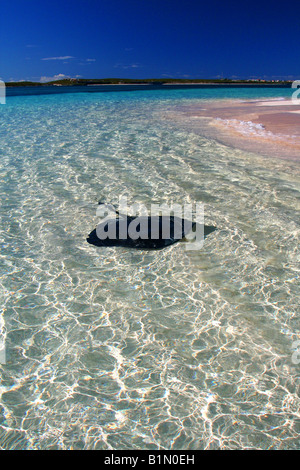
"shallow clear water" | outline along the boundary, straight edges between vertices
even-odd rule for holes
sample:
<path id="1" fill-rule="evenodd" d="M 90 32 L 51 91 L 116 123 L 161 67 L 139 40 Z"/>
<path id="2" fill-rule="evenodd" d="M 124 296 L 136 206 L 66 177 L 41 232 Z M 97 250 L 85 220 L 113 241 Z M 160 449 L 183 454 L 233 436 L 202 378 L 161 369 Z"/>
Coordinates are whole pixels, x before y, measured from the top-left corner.
<path id="1" fill-rule="evenodd" d="M 5 336 L 6 362 L 0 365 L 0 446 L 4 449 L 250 449 L 294 449 L 299 447 L 299 366 L 293 358 L 294 342 L 299 336 L 299 163 L 267 158 L 225 146 L 196 132 L 164 118 L 165 112 L 198 100 L 208 99 L 288 96 L 291 90 L 202 90 L 152 91 L 12 97 L 0 108 L 1 269 L 2 329 Z M 120 248 L 97 248 L 87 244 L 86 238 L 97 222 L 97 200 L 118 204 L 119 195 L 127 196 L 129 203 L 181 203 L 202 201 L 205 205 L 205 223 L 219 228 L 205 240 L 203 249 L 189 251 L 180 243 L 159 251 L 137 251 Z"/>

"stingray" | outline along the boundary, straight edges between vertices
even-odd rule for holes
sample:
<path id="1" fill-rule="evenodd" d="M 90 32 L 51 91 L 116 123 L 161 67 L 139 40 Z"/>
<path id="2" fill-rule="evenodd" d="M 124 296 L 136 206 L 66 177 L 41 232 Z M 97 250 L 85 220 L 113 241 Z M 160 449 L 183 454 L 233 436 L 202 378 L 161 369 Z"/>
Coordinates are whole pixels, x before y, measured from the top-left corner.
<path id="1" fill-rule="evenodd" d="M 171 245 L 180 241 L 187 241 L 186 236 L 197 230 L 197 226 L 196 222 L 170 215 L 141 216 L 135 217 L 121 214 L 115 209 L 116 216 L 103 221 L 88 235 L 87 242 L 90 244 L 99 247 L 112 247 L 117 246 L 140 249 L 161 249 Z M 216 226 L 203 226 L 203 234 L 204 238 L 216 230 Z"/>

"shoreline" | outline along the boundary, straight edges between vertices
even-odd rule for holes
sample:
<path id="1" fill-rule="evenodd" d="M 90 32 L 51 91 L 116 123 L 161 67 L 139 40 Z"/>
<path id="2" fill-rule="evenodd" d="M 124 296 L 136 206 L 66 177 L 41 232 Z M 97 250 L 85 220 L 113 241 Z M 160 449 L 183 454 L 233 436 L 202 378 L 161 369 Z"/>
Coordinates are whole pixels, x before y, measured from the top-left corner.
<path id="1" fill-rule="evenodd" d="M 182 119 L 195 132 L 200 129 L 209 137 L 214 138 L 220 142 L 245 151 L 251 151 L 263 155 L 300 161 L 300 103 L 289 100 L 272 99 L 268 100 L 231 100 L 212 102 L 204 102 L 203 107 L 199 105 L 177 108 L 178 116 L 171 116 L 177 121 Z"/>
<path id="2" fill-rule="evenodd" d="M 201 104 L 197 103 L 188 105 L 176 106 L 176 112 L 171 110 L 164 113 L 166 118 L 180 123 L 197 133 L 201 131 L 202 135 L 238 149 L 249 151 L 262 155 L 300 161 L 300 100 L 293 101 L 282 97 L 277 98 L 243 99 L 233 98 L 229 99 L 205 100 Z M 247 84 L 217 83 L 168 83 L 160 84 L 142 83 L 133 85 L 132 83 L 112 84 L 64 85 L 54 84 L 38 86 L 19 86 L 7 88 L 7 97 L 32 95 L 68 93 L 112 91 L 159 90 L 167 89 L 208 88 L 250 88 L 254 87 L 262 89 L 273 88 L 284 88 L 288 86 L 276 83 L 272 84 L 258 83 Z M 198 125 L 197 121 L 201 120 L 201 126 Z"/>

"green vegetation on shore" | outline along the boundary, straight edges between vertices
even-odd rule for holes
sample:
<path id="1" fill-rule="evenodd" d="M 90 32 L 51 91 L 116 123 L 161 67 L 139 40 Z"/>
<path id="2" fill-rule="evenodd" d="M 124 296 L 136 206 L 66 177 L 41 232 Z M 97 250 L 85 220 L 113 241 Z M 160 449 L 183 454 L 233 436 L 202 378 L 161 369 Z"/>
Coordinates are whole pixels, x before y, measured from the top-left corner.
<path id="1" fill-rule="evenodd" d="M 178 79 L 174 78 L 162 79 L 130 79 L 116 78 L 94 79 L 73 79 L 63 79 L 44 83 L 28 81 L 11 82 L 7 82 L 6 86 L 10 87 L 33 86 L 76 86 L 101 85 L 135 85 L 139 84 L 150 85 L 179 84 L 204 84 L 246 84 L 269 85 L 267 84 L 276 85 L 290 85 L 291 81 L 277 80 L 267 81 L 269 80 L 258 80 L 248 79 L 244 80 L 220 79 Z"/>

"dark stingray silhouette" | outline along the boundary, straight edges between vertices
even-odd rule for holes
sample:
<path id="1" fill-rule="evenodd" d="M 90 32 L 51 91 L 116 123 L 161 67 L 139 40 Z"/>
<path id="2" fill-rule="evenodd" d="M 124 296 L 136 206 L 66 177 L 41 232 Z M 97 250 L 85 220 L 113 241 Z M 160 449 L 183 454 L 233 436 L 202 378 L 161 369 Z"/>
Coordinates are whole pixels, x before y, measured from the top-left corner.
<path id="1" fill-rule="evenodd" d="M 121 215 L 116 211 L 118 217 L 104 220 L 88 235 L 87 242 L 92 245 L 102 247 L 110 247 L 117 246 L 141 249 L 161 249 L 180 241 L 185 238 L 188 234 L 197 229 L 196 223 L 188 220 L 173 216 L 144 216 L 134 217 Z M 216 230 L 216 227 L 204 225 L 204 238 Z"/>

